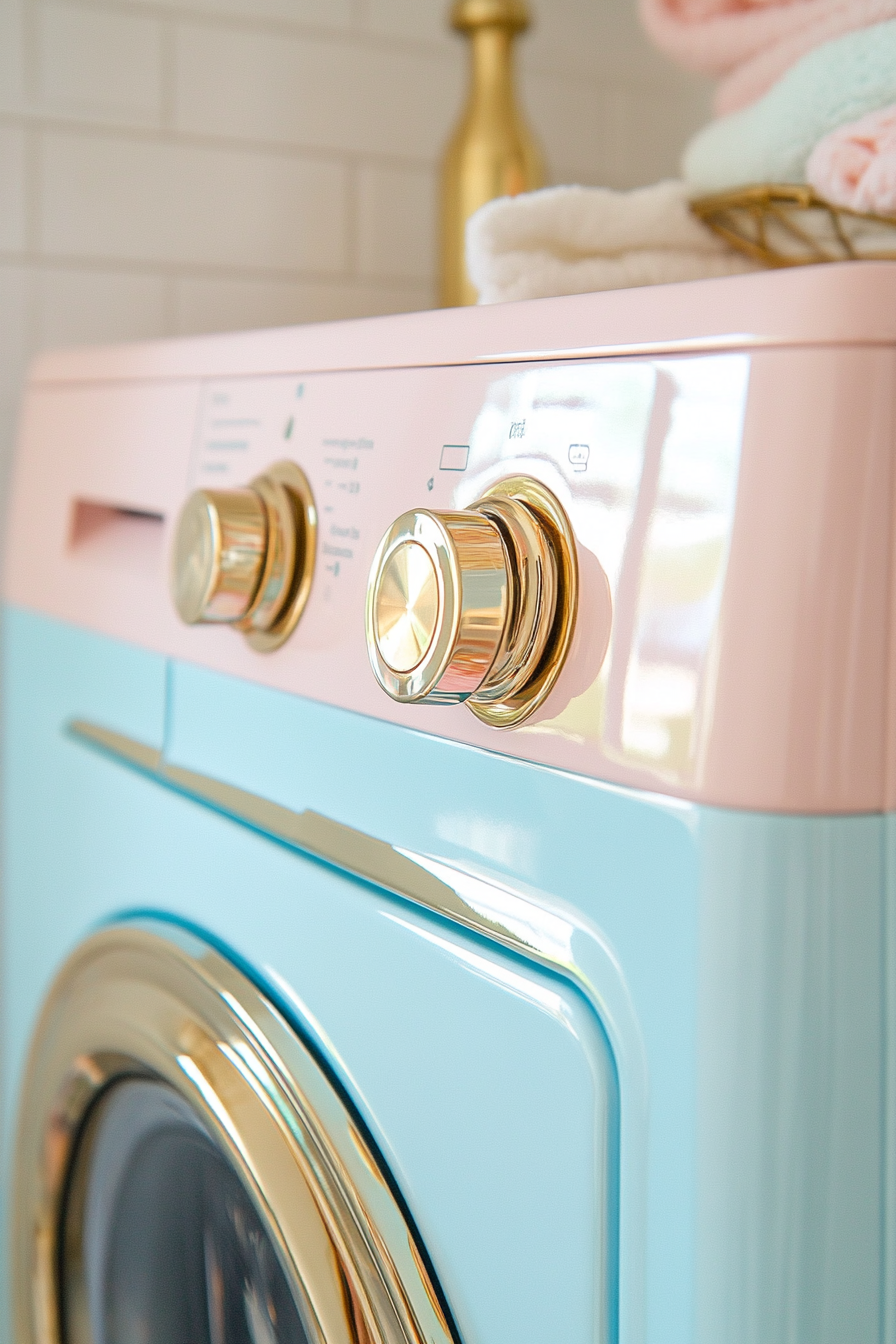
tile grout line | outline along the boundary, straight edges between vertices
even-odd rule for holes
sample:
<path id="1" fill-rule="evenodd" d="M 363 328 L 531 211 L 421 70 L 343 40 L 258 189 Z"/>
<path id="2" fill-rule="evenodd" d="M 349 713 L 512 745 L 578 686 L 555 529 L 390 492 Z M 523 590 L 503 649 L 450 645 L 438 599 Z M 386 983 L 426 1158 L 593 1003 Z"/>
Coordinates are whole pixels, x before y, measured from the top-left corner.
<path id="1" fill-rule="evenodd" d="M 149 0 L 130 0 L 125 5 L 116 0 L 54 0 L 66 8 L 146 18 L 166 18 L 212 31 L 253 32 L 279 37 L 293 37 L 300 42 L 318 42 L 370 51 L 392 51 L 426 57 L 450 58 L 453 49 L 449 40 L 408 37 L 375 29 L 370 24 L 365 0 L 349 0 L 349 21 L 343 25 L 323 25 L 235 10 L 228 13 L 211 12 L 206 8 L 184 4 L 153 3 Z"/>
<path id="2" fill-rule="evenodd" d="M 348 21 L 343 24 L 323 24 L 235 10 L 228 13 L 212 12 L 199 5 L 159 3 L 146 0 L 55 0 L 56 4 L 72 9 L 126 16 L 172 20 L 179 24 L 205 28 L 210 31 L 255 32 L 264 35 L 293 37 L 299 42 L 318 42 L 370 51 L 389 51 L 463 63 L 463 48 L 446 26 L 441 37 L 408 37 L 396 32 L 377 29 L 372 24 L 368 0 L 348 0 Z M 520 68 L 525 77 L 532 74 L 593 86 L 608 81 L 617 62 L 595 63 L 594 68 L 569 70 L 558 55 L 543 56 L 525 43 L 520 52 Z M 651 49 L 650 54 L 658 68 L 625 80 L 626 87 L 636 87 L 648 92 L 656 89 L 658 79 L 670 86 L 666 92 L 672 92 L 682 79 L 663 66 Z"/>
<path id="3" fill-rule="evenodd" d="M 344 262 L 347 278 L 360 279 L 360 237 L 361 233 L 360 206 L 360 166 L 356 160 L 350 160 L 345 164 L 344 197 L 343 209 L 345 225 Z"/>
<path id="4" fill-rule="evenodd" d="M 160 24 L 160 49 L 159 128 L 163 133 L 176 134 L 177 128 L 177 28 L 176 20 L 164 19 Z"/>
<path id="5" fill-rule="evenodd" d="M 39 250 L 0 251 L 0 270 L 30 268 L 46 272 L 78 271 L 82 273 L 129 278 L 161 278 L 176 282 L 181 280 L 234 281 L 248 283 L 349 288 L 373 293 L 384 288 L 410 293 L 425 289 L 431 282 L 428 276 L 405 276 L 384 272 L 368 275 L 336 271 L 261 269 L 245 265 L 211 266 L 188 260 L 174 262 L 142 258 L 101 258 L 70 254 L 53 255 Z"/>
<path id="6" fill-rule="evenodd" d="M 432 170 L 432 160 L 424 157 L 398 155 L 338 146 L 319 146 L 235 137 L 214 136 L 167 127 L 117 123 L 33 112 L 17 114 L 0 112 L 0 126 L 39 127 L 47 133 L 62 136 L 68 135 L 88 140 L 129 141 L 148 144 L 175 145 L 254 157 L 266 155 L 272 158 L 302 160 L 311 163 L 343 163 L 349 158 L 361 158 L 379 167 L 420 172 Z"/>

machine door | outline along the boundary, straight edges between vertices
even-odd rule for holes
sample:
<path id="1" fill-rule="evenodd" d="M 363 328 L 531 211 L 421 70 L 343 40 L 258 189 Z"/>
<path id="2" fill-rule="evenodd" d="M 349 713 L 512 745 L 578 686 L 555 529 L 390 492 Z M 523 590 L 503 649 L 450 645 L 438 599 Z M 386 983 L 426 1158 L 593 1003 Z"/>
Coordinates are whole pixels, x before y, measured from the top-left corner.
<path id="1" fill-rule="evenodd" d="M 125 926 L 105 930 L 82 945 L 61 971 L 47 1001 L 32 1048 L 20 1122 L 14 1238 L 16 1337 L 19 1344 L 289 1344 L 446 1344 L 456 1337 L 426 1255 L 372 1145 L 339 1089 L 272 1003 L 231 962 L 200 940 L 178 932 Z"/>

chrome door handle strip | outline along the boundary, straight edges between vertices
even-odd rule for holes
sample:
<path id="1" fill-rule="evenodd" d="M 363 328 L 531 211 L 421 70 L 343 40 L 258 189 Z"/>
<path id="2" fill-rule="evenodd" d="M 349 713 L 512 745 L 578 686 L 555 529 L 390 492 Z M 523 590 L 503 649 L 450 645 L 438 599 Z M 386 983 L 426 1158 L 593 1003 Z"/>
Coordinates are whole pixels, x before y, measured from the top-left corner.
<path id="1" fill-rule="evenodd" d="M 130 737 L 79 718 L 68 723 L 68 733 L 157 781 L 283 844 L 317 858 L 353 876 L 424 907 L 531 958 L 569 974 L 571 966 L 531 944 L 518 933 L 487 917 L 468 904 L 454 887 L 430 871 L 421 861 L 384 841 L 310 810 L 297 812 L 206 775 L 166 763 L 162 752 Z"/>

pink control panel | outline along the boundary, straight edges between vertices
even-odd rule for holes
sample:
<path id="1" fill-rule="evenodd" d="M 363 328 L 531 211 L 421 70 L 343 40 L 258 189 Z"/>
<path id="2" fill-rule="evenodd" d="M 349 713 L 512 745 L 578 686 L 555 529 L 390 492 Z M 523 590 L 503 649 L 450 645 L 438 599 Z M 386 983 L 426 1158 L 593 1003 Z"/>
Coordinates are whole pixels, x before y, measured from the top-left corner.
<path id="1" fill-rule="evenodd" d="M 37 367 L 29 385 L 20 434 L 6 573 L 6 599 L 167 654 L 405 726 L 605 780 L 723 805 L 791 811 L 869 811 L 896 804 L 892 709 L 891 590 L 896 389 L 896 267 L 862 265 L 477 310 L 51 357 Z M 368 575 L 378 541 L 406 509 L 464 509 L 502 477 L 536 477 L 564 503 L 578 542 L 582 597 L 571 654 L 553 693 L 534 719 L 503 733 L 480 724 L 464 706 L 397 705 L 381 691 L 369 667 L 363 622 Z M 239 487 L 283 457 L 301 465 L 314 491 L 319 523 L 313 588 L 299 628 L 275 653 L 257 654 L 233 629 L 181 624 L 168 597 L 168 556 L 176 514 L 192 489 Z M 584 342 L 614 324 L 625 340 Z M 867 298 L 865 328 L 855 310 L 856 285 Z"/>

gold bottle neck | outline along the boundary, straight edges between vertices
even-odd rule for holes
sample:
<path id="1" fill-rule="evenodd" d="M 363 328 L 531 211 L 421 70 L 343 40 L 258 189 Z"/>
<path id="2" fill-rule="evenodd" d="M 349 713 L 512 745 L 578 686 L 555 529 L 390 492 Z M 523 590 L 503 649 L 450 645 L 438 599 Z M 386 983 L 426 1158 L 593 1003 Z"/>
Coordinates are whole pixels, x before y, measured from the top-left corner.
<path id="1" fill-rule="evenodd" d="M 514 33 L 508 29 L 491 26 L 484 26 L 471 30 L 470 35 L 471 86 L 470 93 L 470 103 L 475 106 L 492 102 L 498 103 L 515 102 L 514 81 Z"/>
<path id="2" fill-rule="evenodd" d="M 457 0 L 451 14 L 451 24 L 457 31 L 468 32 L 490 28 L 503 30 L 512 35 L 523 31 L 529 27 L 531 21 L 529 11 L 523 0 Z"/>

